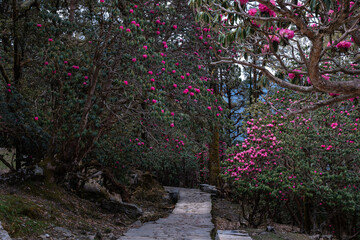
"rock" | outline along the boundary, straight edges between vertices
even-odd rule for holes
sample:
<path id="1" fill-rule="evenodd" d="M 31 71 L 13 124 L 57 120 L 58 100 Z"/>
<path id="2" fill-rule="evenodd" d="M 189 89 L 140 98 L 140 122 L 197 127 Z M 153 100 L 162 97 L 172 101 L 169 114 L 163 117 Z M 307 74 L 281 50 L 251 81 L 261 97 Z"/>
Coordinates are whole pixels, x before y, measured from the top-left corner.
<path id="1" fill-rule="evenodd" d="M 270 233 L 268 232 L 261 232 L 257 235 L 268 235 Z"/>
<path id="2" fill-rule="evenodd" d="M 106 239 L 112 240 L 116 240 L 117 239 L 113 233 L 111 233 L 107 235 Z"/>
<path id="3" fill-rule="evenodd" d="M 321 240 L 332 240 L 333 238 L 333 236 L 331 235 L 323 235 L 318 239 Z"/>
<path id="4" fill-rule="evenodd" d="M 132 193 L 131 200 L 136 202 L 137 201 L 146 201 L 156 203 L 160 202 L 168 195 L 165 191 L 164 187 L 148 172 L 146 172 L 139 178 L 137 186 L 134 192 Z"/>
<path id="5" fill-rule="evenodd" d="M 1 221 L 0 224 L 0 239 L 3 240 L 12 240 L 7 231 L 3 229 L 5 228 L 2 227 Z"/>
<path id="6" fill-rule="evenodd" d="M 219 194 L 219 192 L 216 187 L 208 184 L 200 184 L 200 189 L 205 192 L 213 194 L 217 194 L 215 195 Z"/>
<path id="7" fill-rule="evenodd" d="M 137 185 L 139 181 L 139 174 L 137 173 L 133 173 L 135 174 L 131 174 L 130 177 L 130 185 Z"/>
<path id="8" fill-rule="evenodd" d="M 140 220 L 137 220 L 139 221 L 134 221 L 136 222 L 132 223 L 131 228 L 138 228 L 142 226 L 142 224 Z"/>
<path id="9" fill-rule="evenodd" d="M 241 219 L 240 222 L 240 226 L 245 228 L 249 227 L 247 226 L 249 225 L 247 220 L 243 219 Z"/>
<path id="10" fill-rule="evenodd" d="M 44 170 L 40 167 L 37 165 L 35 165 L 35 167 L 33 171 L 34 171 L 34 176 L 42 176 L 40 177 L 44 176 Z"/>
<path id="11" fill-rule="evenodd" d="M 97 240 L 102 240 L 103 238 L 101 233 L 99 232 L 97 232 L 94 239 Z"/>
<path id="12" fill-rule="evenodd" d="M 267 232 L 275 232 L 275 228 L 272 226 L 267 226 L 266 229 Z"/>
<path id="13" fill-rule="evenodd" d="M 73 235 L 71 231 L 65 228 L 61 227 L 55 227 L 54 230 L 66 237 L 72 237 Z"/>
<path id="14" fill-rule="evenodd" d="M 115 192 L 111 192 L 105 187 L 103 175 L 103 171 L 101 171 L 94 169 L 90 169 L 88 175 L 90 176 L 88 180 L 87 181 L 83 183 L 82 188 L 80 188 L 80 194 L 84 197 L 91 200 L 95 201 L 99 201 L 99 199 L 108 199 L 110 200 L 122 202 L 122 200 L 121 195 Z"/>
<path id="15" fill-rule="evenodd" d="M 320 235 L 319 234 L 315 235 L 309 236 L 311 240 L 319 240 L 320 239 Z"/>
<path id="16" fill-rule="evenodd" d="M 95 236 L 93 235 L 89 235 L 88 237 L 87 235 L 87 240 L 95 240 Z"/>
<path id="17" fill-rule="evenodd" d="M 179 190 L 177 189 L 166 189 L 167 193 L 168 191 L 170 201 L 175 204 L 178 201 L 179 197 Z"/>
<path id="18" fill-rule="evenodd" d="M 132 219 L 136 219 L 141 216 L 142 216 L 143 212 L 141 208 L 134 204 L 127 203 L 111 200 L 103 200 L 101 203 L 101 207 L 113 213 L 125 213 L 128 217 Z"/>

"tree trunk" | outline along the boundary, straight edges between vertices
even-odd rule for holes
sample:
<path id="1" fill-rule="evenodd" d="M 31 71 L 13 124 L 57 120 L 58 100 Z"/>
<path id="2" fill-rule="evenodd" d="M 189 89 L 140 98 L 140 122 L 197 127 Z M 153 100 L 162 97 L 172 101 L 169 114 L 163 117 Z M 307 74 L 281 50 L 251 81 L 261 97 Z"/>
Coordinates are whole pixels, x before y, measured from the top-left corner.
<path id="1" fill-rule="evenodd" d="M 310 233 L 311 231 L 312 224 L 311 221 L 310 204 L 310 203 L 307 197 L 305 195 L 304 198 L 304 228 L 306 233 Z"/>
<path id="2" fill-rule="evenodd" d="M 220 163 L 219 152 L 219 128 L 216 126 L 212 128 L 212 140 L 209 146 L 209 183 L 212 185 L 219 186 Z"/>

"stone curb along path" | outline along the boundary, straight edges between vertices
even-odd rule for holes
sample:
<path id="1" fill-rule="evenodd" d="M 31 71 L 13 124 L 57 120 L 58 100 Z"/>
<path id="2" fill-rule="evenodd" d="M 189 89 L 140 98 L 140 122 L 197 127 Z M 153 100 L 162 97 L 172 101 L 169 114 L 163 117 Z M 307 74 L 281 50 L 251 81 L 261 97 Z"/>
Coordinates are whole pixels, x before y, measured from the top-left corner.
<path id="1" fill-rule="evenodd" d="M 210 234 L 214 226 L 212 222 L 211 210 L 212 206 L 211 201 L 211 194 L 203 192 L 198 189 L 174 188 L 170 187 L 166 187 L 166 190 L 179 190 L 179 199 L 172 213 L 166 218 L 158 219 L 157 221 L 145 223 L 139 228 L 135 229 L 131 229 L 122 236 L 119 240 L 151 240 L 155 239 L 162 240 L 210 240 L 211 238 Z"/>

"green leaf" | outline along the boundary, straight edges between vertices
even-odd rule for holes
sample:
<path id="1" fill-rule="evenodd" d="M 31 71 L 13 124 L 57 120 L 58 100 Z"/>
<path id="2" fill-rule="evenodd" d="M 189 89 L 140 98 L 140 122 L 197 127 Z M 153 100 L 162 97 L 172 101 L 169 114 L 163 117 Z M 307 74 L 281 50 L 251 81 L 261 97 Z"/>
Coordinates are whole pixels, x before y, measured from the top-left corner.
<path id="1" fill-rule="evenodd" d="M 314 11 L 317 1 L 318 0 L 311 0 L 310 3 L 310 7 L 311 11 Z"/>

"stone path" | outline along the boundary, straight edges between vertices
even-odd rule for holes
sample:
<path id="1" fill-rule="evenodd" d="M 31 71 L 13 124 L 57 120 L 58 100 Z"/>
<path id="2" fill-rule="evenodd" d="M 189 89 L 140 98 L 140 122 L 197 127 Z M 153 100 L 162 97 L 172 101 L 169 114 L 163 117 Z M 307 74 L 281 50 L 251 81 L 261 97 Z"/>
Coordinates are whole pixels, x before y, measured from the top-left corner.
<path id="1" fill-rule="evenodd" d="M 175 188 L 179 190 L 179 199 L 173 212 L 167 218 L 163 218 L 153 222 L 149 222 L 136 229 L 131 229 L 122 237 L 118 240 L 150 240 L 154 239 L 163 240 L 211 240 L 210 232 L 215 227 L 211 221 L 212 218 L 211 213 L 211 198 L 209 193 L 205 193 L 197 189 Z M 169 189 L 176 189 L 174 188 L 166 187 Z"/>

